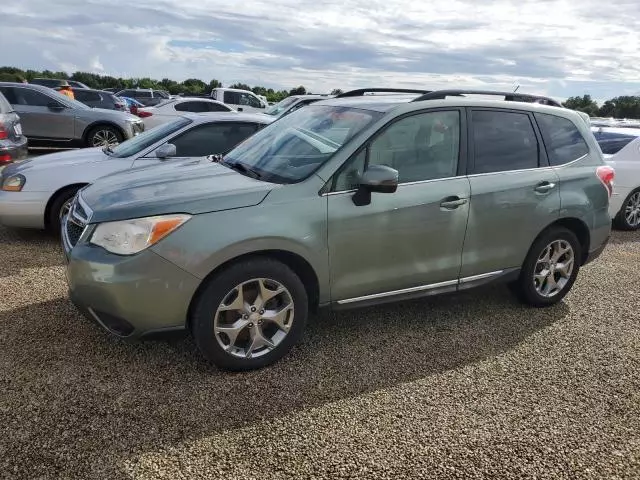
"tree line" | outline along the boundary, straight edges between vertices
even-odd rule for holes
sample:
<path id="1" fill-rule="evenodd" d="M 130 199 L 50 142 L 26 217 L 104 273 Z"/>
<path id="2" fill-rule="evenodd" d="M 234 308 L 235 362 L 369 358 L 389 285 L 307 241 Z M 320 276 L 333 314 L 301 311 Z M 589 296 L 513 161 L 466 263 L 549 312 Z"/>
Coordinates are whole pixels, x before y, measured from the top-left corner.
<path id="1" fill-rule="evenodd" d="M 5 66 L 0 68 L 0 81 L 13 82 L 30 81 L 36 78 L 44 78 L 67 79 L 81 82 L 94 89 L 114 88 L 118 89 L 139 88 L 148 88 L 168 91 L 171 94 L 201 95 L 210 93 L 212 89 L 222 87 L 223 83 L 216 79 L 212 79 L 208 83 L 196 78 L 187 79 L 181 82 L 166 78 L 160 80 L 147 77 L 139 78 L 128 78 L 116 77 L 85 72 L 75 72 L 70 75 L 66 72 L 45 70 L 41 71 L 33 70 L 23 70 L 18 68 Z M 234 88 L 249 90 L 256 94 L 265 96 L 269 102 L 277 102 L 291 95 L 301 95 L 310 93 L 303 85 L 287 90 L 277 90 L 260 86 L 251 87 L 243 83 L 236 83 L 228 86 Z M 342 91 L 335 88 L 331 93 L 336 94 Z"/>
<path id="2" fill-rule="evenodd" d="M 76 72 L 70 75 L 66 72 L 45 70 L 41 71 L 33 70 L 22 70 L 17 67 L 0 67 L 0 81 L 19 82 L 25 79 L 29 81 L 35 78 L 54 78 L 75 80 L 81 82 L 94 89 L 115 88 L 119 89 L 132 88 L 148 88 L 165 90 L 172 94 L 200 95 L 210 93 L 213 88 L 224 87 L 218 79 L 212 79 L 208 83 L 199 79 L 192 78 L 179 82 L 166 78 L 159 80 L 147 77 L 137 78 L 128 78 L 116 77 L 85 72 Z M 584 112 L 593 117 L 606 117 L 640 119 L 640 96 L 619 96 L 606 101 L 601 106 L 589 95 L 569 97 L 562 105 L 568 108 Z M 252 86 L 242 83 L 235 83 L 228 87 L 249 90 L 256 94 L 265 96 L 269 102 L 277 102 L 291 95 L 311 94 L 303 85 L 287 90 L 277 90 L 260 86 Z M 342 93 L 342 89 L 334 89 L 331 94 L 337 94 Z"/>

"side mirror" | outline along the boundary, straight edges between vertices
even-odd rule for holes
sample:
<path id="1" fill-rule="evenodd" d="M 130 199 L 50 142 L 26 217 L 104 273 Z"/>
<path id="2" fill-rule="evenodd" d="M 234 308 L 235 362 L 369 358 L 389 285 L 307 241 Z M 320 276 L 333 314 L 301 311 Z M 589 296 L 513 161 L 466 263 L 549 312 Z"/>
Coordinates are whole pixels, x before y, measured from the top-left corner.
<path id="1" fill-rule="evenodd" d="M 397 190 L 399 175 L 397 170 L 383 165 L 370 165 L 360 178 L 359 187 L 352 199 L 356 206 L 363 206 L 371 203 L 371 192 L 384 193 L 393 193 Z"/>
<path id="2" fill-rule="evenodd" d="M 55 102 L 52 102 L 47 104 L 47 106 L 49 110 L 56 111 L 61 111 L 65 109 L 65 106 Z"/>
<path id="3" fill-rule="evenodd" d="M 157 148 L 155 152 L 156 157 L 163 160 L 170 157 L 175 157 L 177 152 L 175 144 L 167 143 Z"/>

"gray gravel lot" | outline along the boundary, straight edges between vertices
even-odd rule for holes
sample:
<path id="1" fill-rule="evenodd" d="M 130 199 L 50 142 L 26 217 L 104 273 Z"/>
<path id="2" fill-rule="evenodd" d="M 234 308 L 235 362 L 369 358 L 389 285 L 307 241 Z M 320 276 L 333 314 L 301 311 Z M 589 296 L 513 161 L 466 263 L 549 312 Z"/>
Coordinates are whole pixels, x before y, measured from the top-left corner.
<path id="1" fill-rule="evenodd" d="M 530 310 L 517 305 L 503 287 L 340 314 L 325 313 L 312 320 L 301 345 L 274 367 L 245 374 L 226 374 L 203 362 L 189 338 L 180 335 L 134 343 L 116 340 L 77 314 L 67 300 L 61 256 L 55 240 L 41 233 L 0 229 L 0 478 L 43 479 L 135 479 L 424 478 L 640 478 L 640 233 L 617 233 L 601 259 L 583 270 L 573 291 L 562 304 L 547 310 Z"/>

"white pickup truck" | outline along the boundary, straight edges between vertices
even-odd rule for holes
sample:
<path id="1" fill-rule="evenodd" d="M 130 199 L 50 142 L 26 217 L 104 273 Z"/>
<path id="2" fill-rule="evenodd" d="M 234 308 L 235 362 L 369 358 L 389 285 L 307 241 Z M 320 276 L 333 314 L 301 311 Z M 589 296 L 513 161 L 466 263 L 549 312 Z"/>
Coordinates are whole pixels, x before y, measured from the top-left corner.
<path id="1" fill-rule="evenodd" d="M 211 93 L 211 98 L 212 98 L 229 106 L 235 110 L 245 112 L 261 112 L 263 113 L 268 105 L 267 102 L 262 99 L 252 92 L 247 90 L 227 88 L 214 88 Z"/>

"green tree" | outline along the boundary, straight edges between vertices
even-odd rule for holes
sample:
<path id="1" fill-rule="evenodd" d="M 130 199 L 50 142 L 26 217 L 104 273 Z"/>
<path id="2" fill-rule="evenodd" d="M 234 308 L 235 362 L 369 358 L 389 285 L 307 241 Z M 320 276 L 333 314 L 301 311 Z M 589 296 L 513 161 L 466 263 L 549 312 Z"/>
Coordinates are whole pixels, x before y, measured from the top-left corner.
<path id="1" fill-rule="evenodd" d="M 246 90 L 251 90 L 251 88 L 249 85 L 242 83 L 233 83 L 229 88 L 239 89 Z"/>
<path id="2" fill-rule="evenodd" d="M 294 88 L 290 90 L 289 95 L 304 95 L 306 94 L 306 90 L 304 86 L 299 86 L 296 88 Z"/>
<path id="3" fill-rule="evenodd" d="M 221 88 L 223 87 L 222 83 L 218 80 L 217 79 L 213 79 L 209 82 L 208 87 L 208 91 L 210 91 L 216 88 Z"/>
<path id="4" fill-rule="evenodd" d="M 342 89 L 336 88 L 338 89 L 333 89 L 330 94 L 333 95 L 339 95 L 343 93 L 344 93 Z"/>
<path id="5" fill-rule="evenodd" d="M 596 102 L 592 99 L 590 95 L 586 94 L 581 97 L 577 96 L 569 98 L 562 104 L 567 108 L 583 112 L 588 114 L 591 116 L 598 116 L 599 108 Z"/>
<path id="6" fill-rule="evenodd" d="M 598 112 L 600 116 L 621 118 L 640 119 L 640 96 L 619 96 L 605 102 Z"/>

